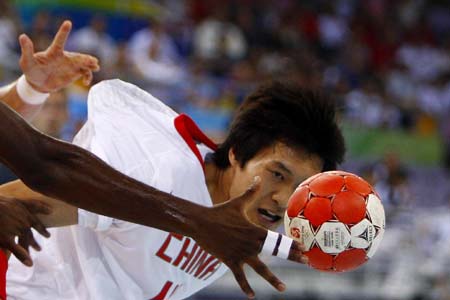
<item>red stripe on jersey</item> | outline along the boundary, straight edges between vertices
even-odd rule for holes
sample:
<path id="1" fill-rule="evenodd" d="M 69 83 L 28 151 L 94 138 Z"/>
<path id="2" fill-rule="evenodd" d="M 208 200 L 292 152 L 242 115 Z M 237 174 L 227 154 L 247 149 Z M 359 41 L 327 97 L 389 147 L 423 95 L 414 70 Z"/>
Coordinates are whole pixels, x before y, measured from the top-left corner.
<path id="1" fill-rule="evenodd" d="M 214 151 L 218 150 L 217 149 L 217 145 L 204 134 L 190 117 L 185 114 L 181 114 L 175 118 L 174 123 L 176 129 L 181 136 L 187 144 L 199 161 L 204 169 L 204 162 L 200 152 L 196 144 L 197 142 L 202 143 Z"/>
<path id="2" fill-rule="evenodd" d="M 6 256 L 4 252 L 0 250 L 0 299 L 5 300 L 6 300 L 6 274 L 8 267 L 8 261 Z"/>

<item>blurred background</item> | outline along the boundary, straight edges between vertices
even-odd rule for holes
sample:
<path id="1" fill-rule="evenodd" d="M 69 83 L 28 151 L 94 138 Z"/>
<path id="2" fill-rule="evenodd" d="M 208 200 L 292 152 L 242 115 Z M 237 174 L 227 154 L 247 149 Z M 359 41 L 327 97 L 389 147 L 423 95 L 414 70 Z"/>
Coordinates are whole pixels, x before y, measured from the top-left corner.
<path id="1" fill-rule="evenodd" d="M 72 51 L 87 52 L 100 58 L 102 70 L 95 75 L 95 82 L 111 78 L 119 78 L 133 83 L 148 91 L 178 111 L 191 115 L 203 130 L 219 143 L 224 136 L 235 109 L 255 86 L 270 78 L 291 78 L 306 87 L 320 89 L 331 95 L 338 105 L 340 122 L 346 137 L 348 154 L 341 168 L 359 174 L 375 186 L 382 198 L 387 215 L 387 230 L 383 242 L 374 258 L 358 270 L 347 274 L 328 274 L 278 260 L 268 260 L 273 269 L 289 287 L 285 294 L 279 294 L 250 271 L 250 280 L 260 299 L 450 299 L 450 2 L 443 0 L 428 1 L 422 0 L 321 0 L 315 1 L 271 0 L 168 0 L 164 1 L 124 0 L 0 0 L 0 83 L 5 84 L 15 80 L 20 74 L 18 63 L 20 52 L 17 36 L 24 31 L 34 40 L 36 51 L 47 47 L 62 20 L 71 19 L 74 27 L 66 48 Z M 63 91 L 52 95 L 34 122 L 35 126 L 50 135 L 70 141 L 87 116 L 86 98 L 89 88 L 77 83 Z M 226 276 L 209 288 L 194 296 L 191 300 L 216 299 L 244 299 L 232 276 Z M 6 182 L 15 177 L 6 169 L 0 166 L 0 182 Z"/>

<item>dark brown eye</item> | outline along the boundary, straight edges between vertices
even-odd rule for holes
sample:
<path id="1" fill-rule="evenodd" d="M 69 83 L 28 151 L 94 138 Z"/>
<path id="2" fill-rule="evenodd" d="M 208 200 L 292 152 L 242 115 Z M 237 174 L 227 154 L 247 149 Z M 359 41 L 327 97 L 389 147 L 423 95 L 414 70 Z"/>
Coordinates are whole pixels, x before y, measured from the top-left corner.
<path id="1" fill-rule="evenodd" d="M 285 179 L 284 178 L 283 174 L 279 173 L 281 172 L 276 171 L 272 171 L 272 174 L 276 179 L 281 181 Z"/>

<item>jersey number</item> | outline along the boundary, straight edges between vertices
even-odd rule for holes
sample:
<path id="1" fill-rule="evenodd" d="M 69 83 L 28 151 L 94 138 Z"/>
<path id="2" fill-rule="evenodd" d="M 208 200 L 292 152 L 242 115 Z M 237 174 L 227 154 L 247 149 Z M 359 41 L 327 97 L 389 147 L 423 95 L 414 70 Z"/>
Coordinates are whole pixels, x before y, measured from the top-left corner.
<path id="1" fill-rule="evenodd" d="M 161 290 L 158 295 L 151 299 L 152 300 L 164 300 L 168 299 L 166 298 L 170 290 L 172 290 L 171 294 L 170 295 L 170 296 L 173 295 L 173 294 L 179 286 L 180 285 L 176 285 L 173 289 L 171 289 L 173 285 L 173 282 L 169 281 L 167 281 Z"/>

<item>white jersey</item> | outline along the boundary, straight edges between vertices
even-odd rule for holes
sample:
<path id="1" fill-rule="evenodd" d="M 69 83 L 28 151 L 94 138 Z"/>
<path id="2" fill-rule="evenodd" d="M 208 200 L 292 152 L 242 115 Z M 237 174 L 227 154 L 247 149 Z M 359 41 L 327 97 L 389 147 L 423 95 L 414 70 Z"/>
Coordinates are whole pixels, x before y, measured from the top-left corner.
<path id="1" fill-rule="evenodd" d="M 43 250 L 33 254 L 34 266 L 28 269 L 15 259 L 10 260 L 7 289 L 9 299 L 50 299 L 67 300 L 84 299 L 101 300 L 184 299 L 210 284 L 224 274 L 227 269 L 220 261 L 204 251 L 190 238 L 80 210 L 78 225 L 51 230 L 52 238 L 40 240 Z M 154 97 L 132 85 L 118 80 L 101 82 L 93 87 L 89 95 L 89 110 L 88 121 L 75 139 L 75 143 L 91 151 L 117 170 L 156 188 L 174 195 L 205 206 L 213 206 L 206 184 L 202 166 L 198 158 L 211 151 L 204 145 L 199 146 L 200 152 L 189 145 L 189 136 L 181 136 L 179 132 L 186 131 L 185 120 Z"/>

